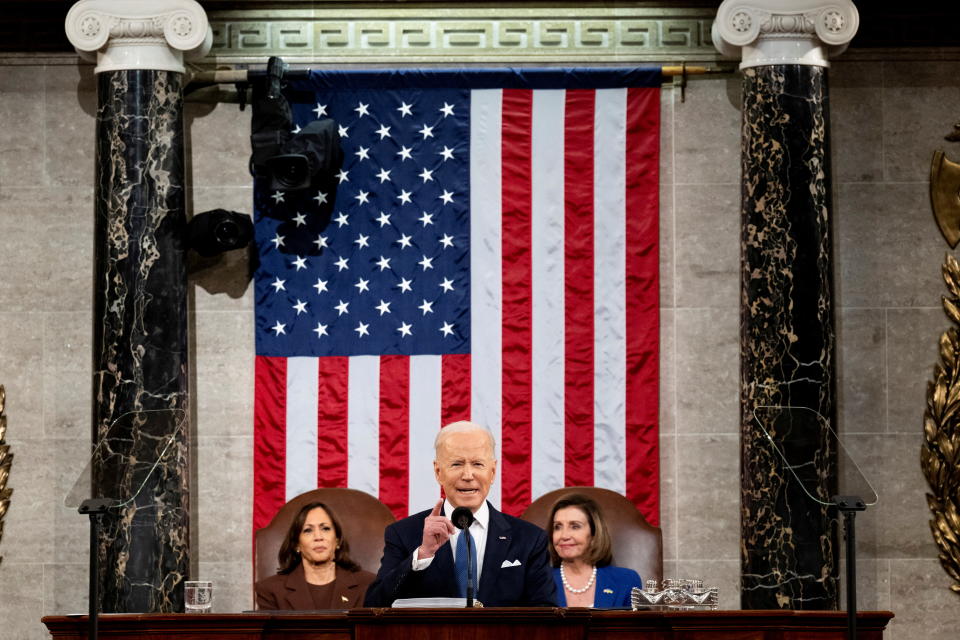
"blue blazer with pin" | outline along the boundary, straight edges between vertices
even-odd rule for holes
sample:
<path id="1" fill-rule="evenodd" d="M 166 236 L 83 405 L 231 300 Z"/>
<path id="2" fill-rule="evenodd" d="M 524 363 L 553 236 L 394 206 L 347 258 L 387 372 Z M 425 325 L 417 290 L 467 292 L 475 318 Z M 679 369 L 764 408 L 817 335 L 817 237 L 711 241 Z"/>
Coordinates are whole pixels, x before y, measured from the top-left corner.
<path id="1" fill-rule="evenodd" d="M 594 600 L 594 608 L 610 608 L 631 607 L 631 592 L 633 587 L 644 587 L 639 575 L 635 570 L 609 565 L 602 567 L 598 567 Z M 566 595 L 562 582 L 559 568 L 554 568 L 553 573 L 558 595 L 558 606 L 567 606 Z"/>
<path id="2" fill-rule="evenodd" d="M 484 606 L 556 606 L 556 589 L 551 573 L 545 532 L 537 526 L 498 511 L 488 504 L 490 515 L 483 565 L 476 597 Z M 370 607 L 388 607 L 398 598 L 459 597 L 454 565 L 454 555 L 449 541 L 440 547 L 429 567 L 421 571 L 412 570 L 413 554 L 421 544 L 424 521 L 432 510 L 426 510 L 388 525 L 384 533 L 385 547 L 377 577 L 367 591 L 364 605 Z"/>

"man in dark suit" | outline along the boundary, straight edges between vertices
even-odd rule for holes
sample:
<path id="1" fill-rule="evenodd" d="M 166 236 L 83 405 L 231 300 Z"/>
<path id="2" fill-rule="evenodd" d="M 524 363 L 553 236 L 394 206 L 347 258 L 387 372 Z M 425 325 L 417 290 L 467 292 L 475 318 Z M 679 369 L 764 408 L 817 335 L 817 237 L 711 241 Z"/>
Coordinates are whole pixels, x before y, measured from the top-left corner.
<path id="1" fill-rule="evenodd" d="M 545 532 L 537 526 L 497 511 L 485 500 L 496 473 L 495 447 L 492 434 L 485 427 L 469 422 L 458 422 L 442 428 L 435 441 L 434 473 L 446 496 L 431 509 L 408 517 L 388 526 L 385 532 L 385 548 L 379 571 L 365 598 L 365 606 L 390 606 L 396 599 L 432 597 L 464 597 L 466 585 L 464 567 L 466 559 L 465 531 L 457 530 L 449 518 L 455 508 L 462 506 L 471 509 L 475 519 L 468 529 L 476 555 L 474 564 L 476 599 L 485 606 L 555 606 L 556 594 L 550 566 Z"/>

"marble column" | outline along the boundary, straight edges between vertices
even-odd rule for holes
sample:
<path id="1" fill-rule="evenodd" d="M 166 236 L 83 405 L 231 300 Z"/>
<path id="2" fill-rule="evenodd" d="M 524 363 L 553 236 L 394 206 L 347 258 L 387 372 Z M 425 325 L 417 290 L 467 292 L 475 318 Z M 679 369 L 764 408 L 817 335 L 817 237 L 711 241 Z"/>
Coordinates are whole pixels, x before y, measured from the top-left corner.
<path id="1" fill-rule="evenodd" d="M 828 141 L 829 126 L 828 57 L 842 52 L 857 30 L 858 14 L 851 0 L 724 0 L 713 27 L 713 42 L 724 55 L 742 58 L 741 221 L 741 602 L 743 609 L 835 609 L 839 606 L 838 557 L 838 523 L 836 510 L 827 504 L 838 489 L 837 444 L 833 429 L 835 414 L 835 342 L 831 234 L 832 210 Z"/>
<path id="2" fill-rule="evenodd" d="M 182 100 L 183 57 L 200 57 L 210 50 L 211 36 L 205 13 L 194 0 L 82 0 L 73 5 L 64 23 L 68 37 L 82 57 L 95 60 L 98 86 L 95 229 L 93 458 L 91 496 L 114 501 L 103 519 L 98 543 L 100 608 L 104 612 L 174 612 L 183 610 L 183 583 L 189 571 L 188 445 L 187 300 L 184 235 L 185 219 Z"/>

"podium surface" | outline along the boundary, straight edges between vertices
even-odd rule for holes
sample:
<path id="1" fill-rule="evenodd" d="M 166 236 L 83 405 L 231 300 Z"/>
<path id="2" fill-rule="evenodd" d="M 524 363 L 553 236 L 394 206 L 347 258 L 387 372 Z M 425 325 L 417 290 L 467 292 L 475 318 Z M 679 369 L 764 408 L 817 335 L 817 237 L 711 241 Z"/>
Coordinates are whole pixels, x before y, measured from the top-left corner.
<path id="1" fill-rule="evenodd" d="M 736 610 L 698 611 L 653 611 L 597 610 L 581 608 L 477 608 L 470 609 L 361 609 L 325 612 L 263 612 L 227 614 L 101 614 L 100 635 L 103 639 L 123 640 L 147 637 L 174 640 L 293 640 L 506 640 L 512 638 L 531 640 L 746 640 L 847 640 L 846 612 L 840 611 L 758 611 Z M 41 619 L 55 640 L 86 640 L 87 616 L 48 616 Z M 885 627 L 894 614 L 886 611 L 858 613 L 858 640 L 882 640 Z"/>

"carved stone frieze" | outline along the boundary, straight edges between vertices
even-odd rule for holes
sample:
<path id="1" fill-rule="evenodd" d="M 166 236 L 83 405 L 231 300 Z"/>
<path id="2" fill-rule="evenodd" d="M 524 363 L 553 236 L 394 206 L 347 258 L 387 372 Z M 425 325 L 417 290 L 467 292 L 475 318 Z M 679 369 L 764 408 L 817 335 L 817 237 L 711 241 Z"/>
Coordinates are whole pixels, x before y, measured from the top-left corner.
<path id="1" fill-rule="evenodd" d="M 271 55 L 308 62 L 367 63 L 477 62 L 519 60 L 601 62 L 714 59 L 716 55 L 709 39 L 714 10 L 701 8 L 672 9 L 596 6 L 577 7 L 537 6 L 480 7 L 452 4 L 441 6 L 412 3 L 384 3 L 381 8 L 357 7 L 332 3 L 324 10 L 279 8 L 268 11 L 209 11 L 213 37 L 211 54 L 218 61 L 228 62 L 247 57 L 258 60 Z"/>

